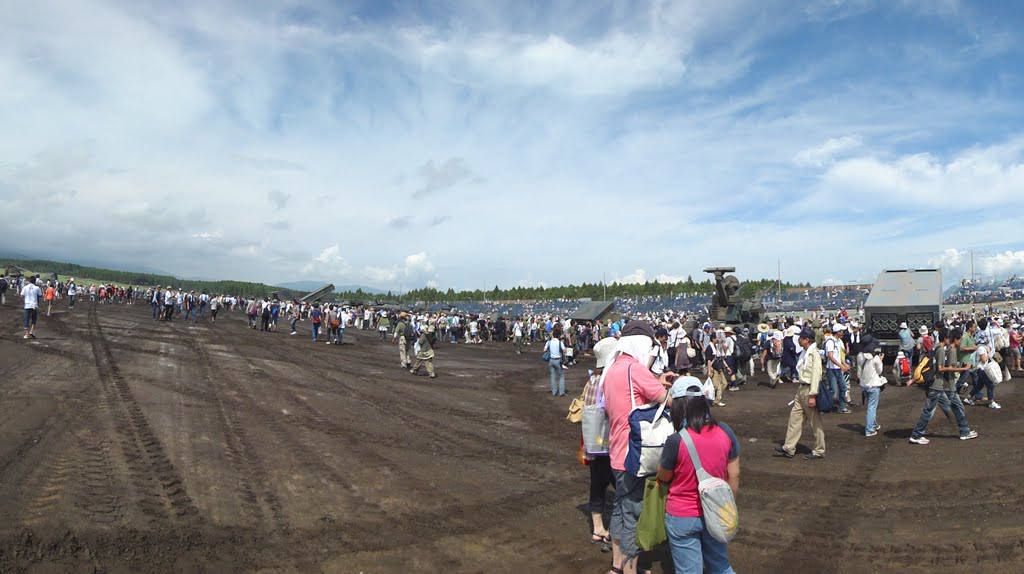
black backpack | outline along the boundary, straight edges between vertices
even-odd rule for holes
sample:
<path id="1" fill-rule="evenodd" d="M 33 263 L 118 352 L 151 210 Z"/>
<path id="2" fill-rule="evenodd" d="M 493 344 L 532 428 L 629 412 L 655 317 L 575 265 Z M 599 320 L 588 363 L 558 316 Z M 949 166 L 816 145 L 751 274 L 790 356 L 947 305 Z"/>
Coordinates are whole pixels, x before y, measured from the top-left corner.
<path id="1" fill-rule="evenodd" d="M 736 355 L 738 360 L 742 362 L 750 359 L 752 355 L 752 349 L 749 337 L 745 336 L 741 336 L 737 338 L 736 345 Z"/>
<path id="2" fill-rule="evenodd" d="M 411 323 L 407 323 L 405 328 L 404 335 L 405 339 L 409 342 L 413 342 L 417 339 L 417 335 L 413 326 Z"/>

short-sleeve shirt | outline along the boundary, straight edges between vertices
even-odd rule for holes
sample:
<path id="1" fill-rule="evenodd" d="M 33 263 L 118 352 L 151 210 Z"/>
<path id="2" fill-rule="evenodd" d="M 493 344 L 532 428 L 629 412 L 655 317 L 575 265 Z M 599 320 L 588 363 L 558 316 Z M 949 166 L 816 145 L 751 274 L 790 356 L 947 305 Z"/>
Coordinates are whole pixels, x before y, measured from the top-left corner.
<path id="1" fill-rule="evenodd" d="M 824 346 L 826 354 L 826 357 L 834 356 L 836 361 L 841 361 L 841 357 L 839 351 L 838 339 L 833 337 L 831 338 L 826 338 Z M 835 364 L 827 358 L 825 364 L 826 368 L 832 370 L 841 369 L 841 366 Z"/>
<path id="2" fill-rule="evenodd" d="M 697 488 L 698 482 L 695 469 L 685 444 L 678 432 L 668 438 L 662 452 L 660 467 L 674 471 L 673 479 L 670 485 L 666 503 L 666 513 L 676 517 L 699 517 L 703 515 Z M 727 464 L 739 457 L 740 445 L 732 430 L 727 424 L 719 422 L 715 427 L 704 427 L 700 433 L 696 433 L 687 427 L 684 432 L 688 433 L 693 442 L 702 466 L 712 476 L 727 480 Z"/>
<path id="3" fill-rule="evenodd" d="M 40 288 L 38 286 L 31 283 L 26 283 L 21 291 L 21 295 L 24 299 L 24 309 L 38 309 L 38 300 L 42 293 Z"/>
<path id="4" fill-rule="evenodd" d="M 666 393 L 666 389 L 650 371 L 633 357 L 624 354 L 618 356 L 608 368 L 604 384 L 604 390 L 610 430 L 610 442 L 609 446 L 611 469 L 625 471 L 625 460 L 628 448 L 629 434 L 629 415 L 632 409 L 629 378 L 632 377 L 633 396 L 637 407 L 657 401 Z"/>

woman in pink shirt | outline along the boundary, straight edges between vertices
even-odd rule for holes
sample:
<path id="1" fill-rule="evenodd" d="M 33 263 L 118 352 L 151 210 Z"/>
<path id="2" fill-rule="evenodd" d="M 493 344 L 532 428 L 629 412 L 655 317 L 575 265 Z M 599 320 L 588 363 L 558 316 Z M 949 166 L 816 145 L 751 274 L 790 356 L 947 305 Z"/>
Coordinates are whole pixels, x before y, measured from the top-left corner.
<path id="1" fill-rule="evenodd" d="M 710 475 L 727 481 L 735 494 L 739 486 L 740 467 L 739 458 L 740 446 L 730 427 L 715 420 L 711 413 L 711 401 L 707 395 L 715 390 L 705 388 L 699 380 L 691 376 L 685 376 L 676 381 L 671 388 L 671 415 L 674 428 L 679 432 L 668 438 L 664 447 L 657 478 L 669 487 L 666 503 L 666 528 L 676 574 L 701 574 L 705 571 L 709 574 L 735 574 L 728 560 L 725 544 L 712 537 L 704 525 L 695 467 L 680 434 L 686 431 L 693 442 L 703 469 Z"/>

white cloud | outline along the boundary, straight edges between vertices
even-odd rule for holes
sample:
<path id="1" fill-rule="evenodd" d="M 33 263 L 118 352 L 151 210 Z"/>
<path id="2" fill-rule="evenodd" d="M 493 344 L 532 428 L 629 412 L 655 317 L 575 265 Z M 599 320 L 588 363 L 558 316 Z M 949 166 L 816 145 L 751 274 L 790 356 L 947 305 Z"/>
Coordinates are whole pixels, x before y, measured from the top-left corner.
<path id="1" fill-rule="evenodd" d="M 889 161 L 870 156 L 852 158 L 838 161 L 828 169 L 821 179 L 824 187 L 840 193 L 853 193 L 862 201 L 872 198 L 888 204 L 918 204 L 922 210 L 943 209 L 947 201 L 962 201 L 976 209 L 1006 204 L 1019 199 L 1020 190 L 1024 188 L 1024 139 L 1015 139 L 1003 144 L 964 150 L 945 161 L 928 152 L 905 155 Z"/>
<path id="2" fill-rule="evenodd" d="M 335 244 L 325 248 L 309 262 L 302 267 L 302 273 L 309 274 L 316 274 L 330 276 L 343 276 L 347 274 L 351 271 L 351 266 L 345 258 L 341 255 L 339 244 Z"/>
<path id="3" fill-rule="evenodd" d="M 1024 250 L 1006 250 L 993 253 L 983 252 L 975 252 L 972 262 L 971 251 L 963 249 L 949 248 L 939 254 L 928 259 L 929 265 L 943 270 L 944 280 L 947 284 L 966 278 L 970 278 L 973 262 L 973 271 L 980 279 L 1002 279 L 1015 274 L 1024 274 Z"/>
<path id="4" fill-rule="evenodd" d="M 686 276 L 678 276 L 663 274 L 657 274 L 650 278 L 644 269 L 637 269 L 632 273 L 628 274 L 620 278 L 616 277 L 610 282 L 616 282 L 622 284 L 641 284 L 656 281 L 660 283 L 676 283 L 686 281 Z"/>
<path id="5" fill-rule="evenodd" d="M 414 254 L 408 255 L 405 259 L 404 273 L 407 277 L 422 274 L 434 272 L 434 266 L 428 258 L 425 252 L 421 252 Z"/>
<path id="6" fill-rule="evenodd" d="M 832 138 L 819 146 L 802 150 L 795 155 L 793 159 L 793 163 L 802 167 L 821 167 L 833 161 L 835 157 L 845 152 L 861 147 L 862 143 L 860 136 L 852 135 L 854 136 L 843 136 L 839 138 Z"/>

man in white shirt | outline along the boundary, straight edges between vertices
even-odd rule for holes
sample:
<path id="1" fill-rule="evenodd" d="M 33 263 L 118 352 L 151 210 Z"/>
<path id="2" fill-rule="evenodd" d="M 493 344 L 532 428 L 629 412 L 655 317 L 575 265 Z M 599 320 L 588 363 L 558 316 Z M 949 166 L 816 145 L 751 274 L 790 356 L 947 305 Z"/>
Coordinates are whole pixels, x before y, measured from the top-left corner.
<path id="1" fill-rule="evenodd" d="M 37 278 L 33 275 L 23 287 L 20 293 L 24 301 L 24 324 L 25 330 L 24 339 L 35 339 L 34 330 L 38 316 L 38 306 L 39 298 L 42 293 L 40 288 L 35 283 Z"/>

